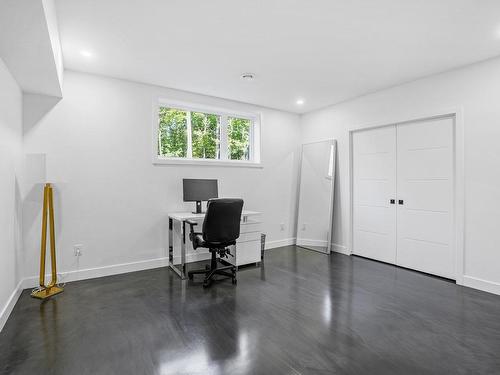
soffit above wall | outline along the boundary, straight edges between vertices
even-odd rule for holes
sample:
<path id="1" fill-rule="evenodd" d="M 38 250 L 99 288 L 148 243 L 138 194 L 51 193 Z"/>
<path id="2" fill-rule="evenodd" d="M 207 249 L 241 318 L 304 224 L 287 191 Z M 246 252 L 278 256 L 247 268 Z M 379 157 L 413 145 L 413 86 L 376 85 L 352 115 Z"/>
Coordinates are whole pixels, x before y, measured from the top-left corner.
<path id="1" fill-rule="evenodd" d="M 0 5 L 0 56 L 24 92 L 34 93 L 62 97 L 62 55 L 60 47 L 55 14 L 55 7 L 52 0 L 1 0 Z"/>

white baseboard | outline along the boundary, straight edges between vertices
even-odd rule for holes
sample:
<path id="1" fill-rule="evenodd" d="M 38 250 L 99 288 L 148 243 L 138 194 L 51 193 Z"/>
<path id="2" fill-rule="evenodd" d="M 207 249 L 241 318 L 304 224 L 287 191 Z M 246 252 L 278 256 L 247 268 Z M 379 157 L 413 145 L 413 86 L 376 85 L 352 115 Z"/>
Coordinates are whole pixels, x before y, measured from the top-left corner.
<path id="1" fill-rule="evenodd" d="M 463 280 L 463 285 L 469 287 L 480 290 L 495 294 L 500 295 L 500 283 L 493 282 L 478 278 L 464 275 Z"/>
<path id="2" fill-rule="evenodd" d="M 23 280 L 21 280 L 18 284 L 15 289 L 10 296 L 5 305 L 2 309 L 0 313 L 0 332 L 1 332 L 5 324 L 20 296 L 23 290 L 22 286 L 23 284 Z"/>
<path id="3" fill-rule="evenodd" d="M 296 241 L 296 238 L 286 238 L 286 239 L 271 241 L 266 241 L 265 248 L 265 250 L 273 249 L 274 248 L 286 246 L 295 245 Z"/>
<path id="4" fill-rule="evenodd" d="M 113 265 L 86 269 L 63 272 L 59 273 L 61 277 L 61 282 L 68 282 L 95 278 L 131 272 L 168 266 L 168 257 L 163 257 L 161 258 Z M 295 244 L 295 238 L 288 238 L 286 239 L 266 242 L 266 249 L 268 249 Z M 186 254 L 186 261 L 191 262 L 209 259 L 211 254 L 207 253 L 200 253 Z M 22 279 L 22 289 L 38 287 L 38 276 L 33 276 Z M 175 257 L 174 262 L 180 262 L 180 257 Z M 46 274 L 46 280 L 50 280 L 50 275 Z"/>
<path id="5" fill-rule="evenodd" d="M 60 282 L 68 282 L 89 279 L 125 273 L 138 271 L 162 267 L 168 266 L 168 257 L 162 257 L 162 258 L 126 263 L 100 267 L 77 270 L 58 273 L 61 277 Z M 38 286 L 38 276 L 33 276 L 24 279 L 22 285 L 24 289 Z M 50 282 L 50 275 L 46 275 L 46 280 Z"/>
<path id="6" fill-rule="evenodd" d="M 333 243 L 332 244 L 332 251 L 335 252 L 340 253 L 346 255 L 351 255 L 351 251 L 345 246 Z"/>

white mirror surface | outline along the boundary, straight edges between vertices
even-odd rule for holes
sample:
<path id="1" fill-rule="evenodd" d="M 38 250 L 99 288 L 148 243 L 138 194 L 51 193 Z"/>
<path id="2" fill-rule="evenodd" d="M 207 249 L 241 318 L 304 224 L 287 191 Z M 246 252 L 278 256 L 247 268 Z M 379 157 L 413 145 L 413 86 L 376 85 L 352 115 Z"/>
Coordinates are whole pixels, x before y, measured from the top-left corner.
<path id="1" fill-rule="evenodd" d="M 329 140 L 314 143 L 302 144 L 302 151 L 300 175 L 299 200 L 297 227 L 297 245 L 303 247 L 325 253 L 329 253 L 331 248 L 331 237 L 333 209 L 335 167 L 336 144 L 335 140 Z"/>

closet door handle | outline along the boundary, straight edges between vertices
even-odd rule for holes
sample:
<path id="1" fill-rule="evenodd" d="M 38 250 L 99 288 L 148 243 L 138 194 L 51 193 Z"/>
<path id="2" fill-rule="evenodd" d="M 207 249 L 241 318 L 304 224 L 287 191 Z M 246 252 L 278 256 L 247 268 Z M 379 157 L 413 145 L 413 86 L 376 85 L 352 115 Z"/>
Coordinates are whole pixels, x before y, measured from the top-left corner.
<path id="1" fill-rule="evenodd" d="M 390 204 L 395 204 L 395 199 L 390 199 Z"/>
<path id="2" fill-rule="evenodd" d="M 398 204 L 401 205 L 405 204 L 404 203 L 404 201 L 402 200 L 398 200 Z"/>

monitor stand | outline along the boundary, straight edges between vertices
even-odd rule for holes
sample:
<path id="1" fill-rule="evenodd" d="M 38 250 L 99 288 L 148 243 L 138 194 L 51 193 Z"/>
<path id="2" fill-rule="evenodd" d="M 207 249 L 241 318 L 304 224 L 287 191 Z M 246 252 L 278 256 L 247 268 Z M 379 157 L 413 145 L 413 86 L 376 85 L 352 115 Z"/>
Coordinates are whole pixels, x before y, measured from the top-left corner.
<path id="1" fill-rule="evenodd" d="M 204 213 L 202 211 L 202 202 L 200 201 L 196 201 L 196 211 L 191 212 L 194 214 L 200 214 Z"/>

